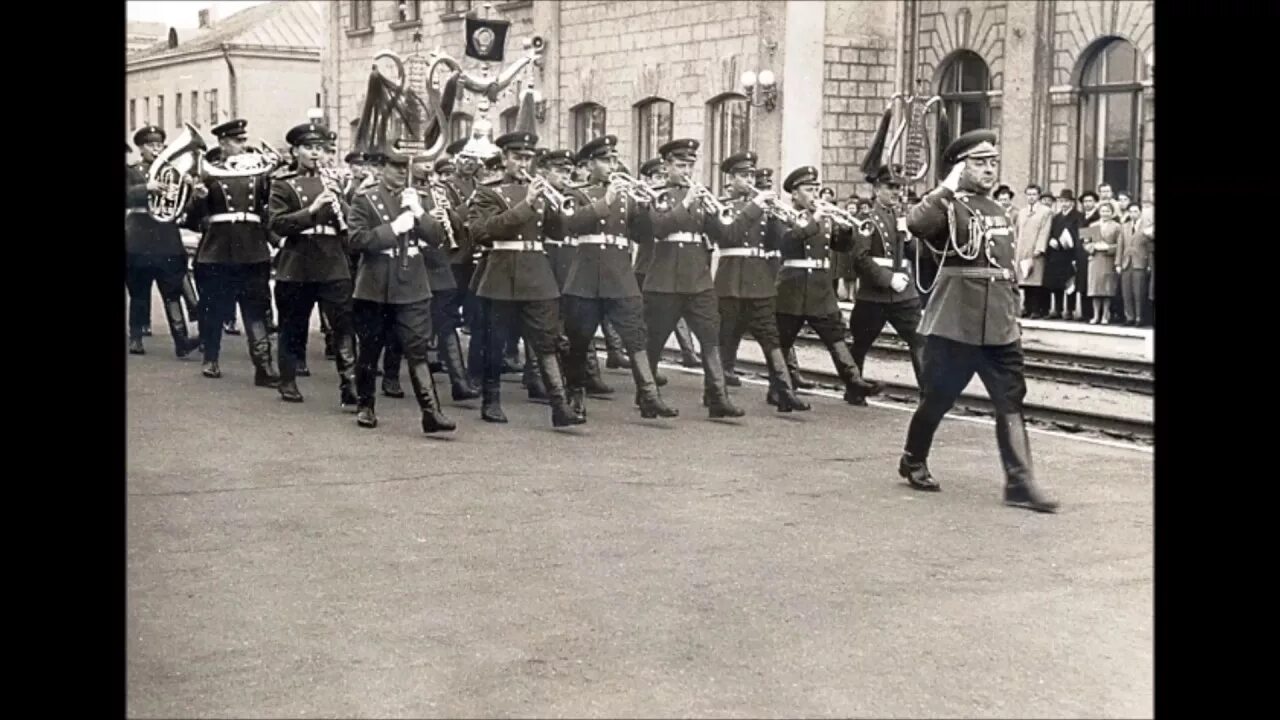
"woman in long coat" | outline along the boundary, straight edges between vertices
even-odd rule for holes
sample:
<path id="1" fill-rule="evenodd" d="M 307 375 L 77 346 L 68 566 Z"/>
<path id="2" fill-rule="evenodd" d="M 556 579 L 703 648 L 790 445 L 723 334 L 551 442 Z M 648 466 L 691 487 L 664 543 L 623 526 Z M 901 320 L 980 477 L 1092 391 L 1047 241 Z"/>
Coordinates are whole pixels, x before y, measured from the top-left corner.
<path id="1" fill-rule="evenodd" d="M 1048 319 L 1072 318 L 1072 313 L 1065 301 L 1065 290 L 1074 278 L 1076 246 L 1080 243 L 1079 228 L 1082 217 L 1076 209 L 1073 190 L 1064 189 L 1060 193 L 1051 221 L 1045 265 L 1044 285 L 1054 305 Z"/>
<path id="2" fill-rule="evenodd" d="M 1088 293 L 1093 303 L 1093 317 L 1089 324 L 1109 324 L 1108 306 L 1119 285 L 1116 269 L 1116 252 L 1123 228 L 1114 215 L 1114 205 L 1104 202 L 1100 207 L 1100 221 L 1090 228 L 1084 244 L 1089 255 L 1088 272 Z"/>

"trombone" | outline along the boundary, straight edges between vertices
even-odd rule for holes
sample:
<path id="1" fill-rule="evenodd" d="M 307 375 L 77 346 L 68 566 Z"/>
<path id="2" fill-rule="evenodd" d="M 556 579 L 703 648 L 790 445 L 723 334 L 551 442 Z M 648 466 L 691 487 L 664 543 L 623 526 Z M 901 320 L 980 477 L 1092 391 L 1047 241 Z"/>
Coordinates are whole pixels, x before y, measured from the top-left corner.
<path id="1" fill-rule="evenodd" d="M 609 183 L 618 186 L 620 191 L 640 203 L 651 203 L 654 208 L 660 212 L 668 212 L 671 207 L 670 199 L 667 195 L 667 189 L 657 190 L 624 172 L 614 172 L 609 175 Z"/>
<path id="2" fill-rule="evenodd" d="M 573 215 L 576 210 L 576 203 L 573 198 L 565 195 L 544 181 L 542 195 L 545 199 L 553 211 L 562 214 L 567 217 Z M 528 182 L 532 182 L 532 178 L 527 171 L 520 170 L 520 178 Z"/>

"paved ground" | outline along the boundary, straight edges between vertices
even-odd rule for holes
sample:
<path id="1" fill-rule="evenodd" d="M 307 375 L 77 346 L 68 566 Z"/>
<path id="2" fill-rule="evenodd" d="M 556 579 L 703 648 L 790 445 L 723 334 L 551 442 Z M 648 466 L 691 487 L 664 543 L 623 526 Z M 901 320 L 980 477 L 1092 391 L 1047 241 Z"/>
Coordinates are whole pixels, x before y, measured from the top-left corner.
<path id="1" fill-rule="evenodd" d="M 709 421 L 699 406 L 700 378 L 671 370 L 667 399 L 683 413 L 675 421 L 643 421 L 631 406 L 626 375 L 610 372 L 617 399 L 590 403 L 590 425 L 570 431 L 552 430 L 547 406 L 525 402 L 517 383 L 506 384 L 509 426 L 484 425 L 473 408 L 448 407 L 461 429 L 447 439 L 422 436 L 412 400 L 379 399 L 380 429 L 364 431 L 336 407 L 336 382 L 313 334 L 306 405 L 284 405 L 271 390 L 255 389 L 242 336 L 225 344 L 221 381 L 200 378 L 198 361 L 176 361 L 159 322 L 147 356 L 128 358 L 128 709 L 130 716 L 340 717 L 979 716 L 1150 716 L 1153 712 L 1153 483 L 1151 454 L 1033 433 L 1036 467 L 1066 506 L 1059 516 L 1036 515 L 999 504 L 999 465 L 991 426 L 955 420 L 942 425 L 933 462 L 945 492 L 921 496 L 893 474 L 908 414 L 819 398 L 812 413 L 779 416 L 755 386 L 735 393 L 749 415 L 738 422 Z"/>

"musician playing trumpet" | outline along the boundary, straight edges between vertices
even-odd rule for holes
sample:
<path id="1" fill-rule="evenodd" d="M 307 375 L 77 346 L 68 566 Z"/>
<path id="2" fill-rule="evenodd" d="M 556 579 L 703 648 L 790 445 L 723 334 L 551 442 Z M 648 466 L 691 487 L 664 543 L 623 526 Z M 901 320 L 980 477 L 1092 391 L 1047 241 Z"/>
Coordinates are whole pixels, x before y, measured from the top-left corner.
<path id="1" fill-rule="evenodd" d="M 709 191 L 691 181 L 700 143 L 694 139 L 676 139 L 658 148 L 667 170 L 668 180 L 665 189 L 672 203 L 668 209 L 654 208 L 651 212 L 654 250 L 643 288 L 649 360 L 654 371 L 667 339 L 681 318 L 685 319 L 701 345 L 704 374 L 704 401 L 712 418 L 740 417 L 746 413 L 730 402 L 718 344 L 720 318 L 710 270 L 710 249 L 713 240 L 720 240 L 725 227 L 720 214 L 707 212 Z"/>
<path id="2" fill-rule="evenodd" d="M 337 184 L 323 175 L 328 131 L 324 126 L 309 122 L 293 127 L 286 136 L 297 162 L 297 170 L 272 182 L 269 201 L 269 228 L 283 240 L 277 259 L 275 297 L 280 316 L 279 351 L 280 384 L 278 390 L 283 401 L 296 403 L 305 400 L 296 383 L 300 365 L 305 366 L 306 339 L 313 305 L 319 304 L 320 314 L 332 333 L 341 405 L 352 413 L 356 410 L 355 373 L 356 360 L 352 316 L 353 280 L 346 249 L 348 207 Z"/>
<path id="3" fill-rule="evenodd" d="M 789 228 L 784 219 L 792 217 L 778 207 L 777 195 L 771 190 L 754 189 L 757 153 L 749 151 L 729 156 L 721 163 L 720 171 L 729 177 L 729 196 L 727 202 L 734 212 L 735 221 L 724 233 L 719 243 L 719 262 L 715 276 L 715 282 L 720 318 L 720 339 L 726 378 L 731 377 L 736 351 L 745 332 L 749 329 L 764 354 L 769 373 L 770 391 L 779 412 L 806 411 L 811 407 L 796 396 L 780 345 L 776 313 L 776 274 L 767 257 L 777 251 L 782 235 Z"/>
<path id="4" fill-rule="evenodd" d="M 784 350 L 790 350 L 803 326 L 807 324 L 817 333 L 829 352 L 838 375 L 845 383 L 845 401 L 878 393 L 881 387 L 863 379 L 845 341 L 843 324 L 830 275 L 832 250 L 848 250 L 851 246 L 853 229 L 840 210 L 818 201 L 819 175 L 815 166 L 803 166 L 791 172 L 783 183 L 783 190 L 790 193 L 794 208 L 800 213 L 796 223 L 784 233 L 781 244 L 783 262 L 777 281 L 777 323 L 780 342 Z"/>
<path id="5" fill-rule="evenodd" d="M 585 396 L 591 384 L 591 361 L 595 356 L 593 342 L 597 328 L 604 322 L 611 323 L 632 359 L 630 364 L 642 417 L 675 417 L 678 413 L 665 405 L 659 396 L 646 346 L 647 334 L 644 322 L 641 293 L 631 266 L 631 252 L 634 236 L 648 233 L 651 222 L 646 205 L 650 194 L 632 194 L 627 183 L 616 181 L 617 137 L 606 135 L 586 143 L 578 152 L 578 157 L 586 161 L 589 174 L 587 186 L 568 191 L 579 200 L 579 209 L 566 225 L 575 250 L 562 292 L 566 328 L 570 343 L 570 360 L 567 373 L 571 401 L 575 410 L 585 414 Z M 567 152 L 564 158 L 554 157 L 567 169 L 571 160 Z"/>

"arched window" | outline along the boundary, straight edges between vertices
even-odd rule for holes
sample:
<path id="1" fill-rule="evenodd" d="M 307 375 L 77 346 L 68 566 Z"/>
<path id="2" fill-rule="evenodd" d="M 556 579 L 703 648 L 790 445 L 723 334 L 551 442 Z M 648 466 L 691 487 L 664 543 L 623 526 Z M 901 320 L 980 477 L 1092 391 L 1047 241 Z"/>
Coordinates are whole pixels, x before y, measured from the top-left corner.
<path id="1" fill-rule="evenodd" d="M 990 126 L 990 106 L 988 94 L 990 90 L 990 74 L 988 66 L 978 54 L 968 50 L 956 52 L 945 64 L 939 79 L 938 94 L 942 99 L 949 125 L 948 129 L 952 139 L 965 132 Z"/>
<path id="2" fill-rule="evenodd" d="M 606 111 L 603 106 L 592 102 L 586 102 L 575 106 L 572 110 L 573 124 L 572 149 L 578 150 L 589 141 L 602 136 L 606 134 Z"/>
<path id="3" fill-rule="evenodd" d="M 501 134 L 507 134 L 515 131 L 517 118 L 519 109 L 517 105 L 503 111 L 500 115 L 499 127 L 501 128 Z"/>
<path id="4" fill-rule="evenodd" d="M 708 103 L 709 115 L 708 125 L 710 136 L 708 140 L 707 171 L 709 178 L 709 188 L 714 192 L 719 193 L 724 185 L 724 178 L 719 169 L 720 163 L 729 156 L 749 149 L 750 135 L 749 103 L 744 96 L 736 94 L 725 94 Z"/>
<path id="5" fill-rule="evenodd" d="M 1106 182 L 1118 193 L 1124 191 L 1134 195 L 1141 187 L 1141 141 L 1140 137 L 1142 80 L 1145 67 L 1141 55 L 1132 43 L 1117 37 L 1098 47 L 1086 61 L 1080 83 L 1078 166 L 1078 184 L 1083 191 Z"/>
<path id="6" fill-rule="evenodd" d="M 636 142 L 637 154 L 635 167 L 637 168 L 647 160 L 655 156 L 659 147 L 673 139 L 673 103 L 662 98 L 651 98 L 636 104 Z"/>
<path id="7" fill-rule="evenodd" d="M 449 122 L 449 138 L 450 142 L 469 137 L 471 130 L 473 121 L 472 116 L 466 113 L 460 113 L 456 112 L 451 115 Z"/>

